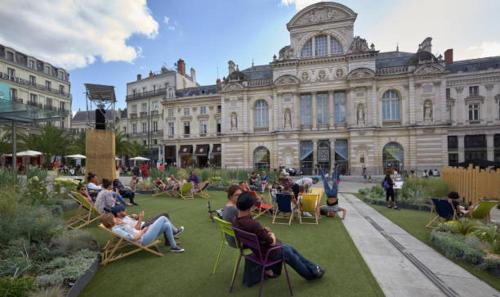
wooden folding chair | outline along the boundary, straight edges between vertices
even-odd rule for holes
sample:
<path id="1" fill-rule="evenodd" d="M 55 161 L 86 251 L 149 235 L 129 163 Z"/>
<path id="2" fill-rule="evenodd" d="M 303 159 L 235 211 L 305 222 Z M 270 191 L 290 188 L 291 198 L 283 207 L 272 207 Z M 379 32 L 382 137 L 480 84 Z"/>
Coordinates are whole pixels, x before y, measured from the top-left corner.
<path id="1" fill-rule="evenodd" d="M 194 193 L 195 198 L 196 197 L 200 196 L 199 197 L 208 199 L 209 197 L 209 195 L 207 191 L 209 184 L 209 182 L 204 182 L 202 186 L 199 191 Z"/>
<path id="2" fill-rule="evenodd" d="M 106 231 L 111 237 L 103 248 L 101 261 L 101 265 L 106 265 L 110 263 L 126 257 L 141 251 L 145 251 L 153 254 L 157 256 L 163 256 L 159 249 L 158 244 L 162 243 L 158 239 L 145 246 L 133 241 L 127 239 L 127 238 L 120 236 L 104 226 L 103 224 L 99 224 L 99 228 Z M 152 249 L 153 246 L 156 250 L 156 251 Z"/>
<path id="3" fill-rule="evenodd" d="M 71 229 L 80 229 L 89 225 L 100 218 L 100 213 L 96 210 L 94 206 L 85 199 L 84 196 L 77 192 L 72 191 L 68 195 L 79 205 L 74 216 L 67 221 L 67 227 Z"/>
<path id="4" fill-rule="evenodd" d="M 319 197 L 321 197 L 317 194 L 303 194 L 301 199 L 299 203 L 300 203 L 299 219 L 300 224 L 319 224 Z M 313 216 L 309 217 L 304 216 L 304 212 L 308 212 L 312 214 L 312 215 Z M 313 222 L 303 222 L 303 219 L 311 219 L 315 221 Z"/>
<path id="5" fill-rule="evenodd" d="M 180 198 L 185 199 L 194 199 L 194 196 L 191 190 L 193 186 L 191 182 L 185 182 L 180 189 L 178 194 Z"/>
<path id="6" fill-rule="evenodd" d="M 319 197 L 319 203 L 320 205 L 323 198 L 324 194 L 324 189 L 322 188 L 311 188 L 310 191 L 311 194 L 317 194 Z"/>
<path id="7" fill-rule="evenodd" d="M 432 198 L 431 218 L 426 227 L 431 229 L 440 219 L 445 221 L 454 220 L 456 219 L 456 213 L 454 208 L 452 204 L 448 200 L 442 199 Z"/>
<path id="8" fill-rule="evenodd" d="M 280 193 L 276 194 L 276 207 L 274 210 L 272 223 L 275 224 L 284 224 L 291 225 L 295 211 L 295 207 L 293 204 L 292 199 L 292 195 L 288 193 Z M 289 223 L 280 222 L 276 220 L 281 219 L 283 218 L 278 218 L 278 214 L 287 214 L 290 216 L 287 218 L 288 222 Z"/>
<path id="9" fill-rule="evenodd" d="M 255 213 L 253 217 L 255 219 L 259 218 L 262 215 L 267 214 L 272 215 L 273 205 L 266 202 L 264 197 L 263 201 L 256 202 L 255 207 Z M 249 193 L 255 198 L 257 199 L 257 193 L 254 191 L 250 191 Z"/>

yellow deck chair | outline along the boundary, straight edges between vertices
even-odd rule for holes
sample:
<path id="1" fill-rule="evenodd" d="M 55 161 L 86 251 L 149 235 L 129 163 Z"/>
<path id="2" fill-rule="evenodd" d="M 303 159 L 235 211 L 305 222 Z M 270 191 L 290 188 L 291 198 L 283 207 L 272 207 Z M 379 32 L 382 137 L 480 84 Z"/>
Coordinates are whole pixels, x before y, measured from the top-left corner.
<path id="1" fill-rule="evenodd" d="M 136 253 L 142 251 L 148 252 L 157 256 L 163 256 L 159 249 L 158 244 L 162 242 L 158 239 L 145 246 L 118 235 L 111 230 L 107 228 L 102 224 L 100 224 L 99 228 L 107 232 L 111 237 L 103 248 L 101 262 L 103 266 Z M 155 247 L 156 251 L 151 248 Z"/>
<path id="2" fill-rule="evenodd" d="M 68 195 L 78 204 L 78 208 L 74 216 L 67 221 L 67 227 L 71 229 L 80 229 L 89 225 L 100 218 L 100 214 L 99 213 L 92 204 L 87 201 L 84 196 L 77 192 L 72 191 Z"/>
<path id="3" fill-rule="evenodd" d="M 324 189 L 322 188 L 311 188 L 310 194 L 311 192 L 311 194 L 315 194 L 319 195 L 319 203 L 320 205 L 323 198 L 324 194 Z"/>
<path id="4" fill-rule="evenodd" d="M 319 224 L 319 195 L 317 194 L 303 194 L 300 203 L 299 220 L 300 224 Z M 306 217 L 304 216 L 304 212 L 308 212 L 312 214 L 312 217 Z M 309 222 L 303 222 L 303 219 L 311 219 L 315 221 L 311 223 Z"/>
<path id="5" fill-rule="evenodd" d="M 187 182 L 183 184 L 179 191 L 179 197 L 183 199 L 194 199 L 194 196 L 192 192 L 191 191 L 192 187 L 192 183 L 191 182 Z"/>

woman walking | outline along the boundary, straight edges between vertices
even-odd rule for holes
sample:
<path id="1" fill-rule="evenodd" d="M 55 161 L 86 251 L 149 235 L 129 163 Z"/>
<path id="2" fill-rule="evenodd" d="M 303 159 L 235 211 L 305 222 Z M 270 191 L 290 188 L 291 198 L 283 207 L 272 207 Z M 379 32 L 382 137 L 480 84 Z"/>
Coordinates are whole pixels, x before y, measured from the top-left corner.
<path id="1" fill-rule="evenodd" d="M 386 175 L 382 183 L 382 187 L 383 187 L 386 193 L 386 197 L 387 207 L 390 208 L 398 209 L 397 204 L 396 206 L 394 187 L 394 183 L 390 175 L 391 174 L 386 174 Z"/>

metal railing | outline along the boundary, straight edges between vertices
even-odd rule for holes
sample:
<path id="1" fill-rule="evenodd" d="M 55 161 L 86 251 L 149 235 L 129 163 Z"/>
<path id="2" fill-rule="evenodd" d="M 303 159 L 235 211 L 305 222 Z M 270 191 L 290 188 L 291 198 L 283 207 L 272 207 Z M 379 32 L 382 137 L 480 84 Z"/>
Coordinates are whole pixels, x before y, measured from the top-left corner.
<path id="1" fill-rule="evenodd" d="M 151 91 L 143 92 L 138 92 L 134 94 L 131 94 L 126 96 L 126 100 L 132 100 L 139 99 L 156 96 L 165 95 L 166 95 L 167 91 L 167 88 L 162 88 Z"/>
<path id="2" fill-rule="evenodd" d="M 60 90 L 51 88 L 44 85 L 34 83 L 29 80 L 24 79 L 16 76 L 12 76 L 6 73 L 0 72 L 0 79 L 12 81 L 18 84 L 24 85 L 30 87 L 30 86 L 35 88 L 39 90 L 50 92 L 54 94 L 60 95 L 68 98 L 71 96 L 70 94 L 65 92 L 61 92 Z"/>

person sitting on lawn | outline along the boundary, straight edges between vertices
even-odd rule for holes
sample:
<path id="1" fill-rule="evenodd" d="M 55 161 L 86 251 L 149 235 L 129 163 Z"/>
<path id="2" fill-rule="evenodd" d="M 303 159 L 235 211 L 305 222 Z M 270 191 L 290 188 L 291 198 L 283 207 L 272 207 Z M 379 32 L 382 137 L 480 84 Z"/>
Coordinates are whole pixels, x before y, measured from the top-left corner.
<path id="1" fill-rule="evenodd" d="M 256 200 L 253 196 L 248 193 L 242 193 L 238 198 L 236 204 L 239 212 L 237 217 L 233 222 L 233 226 L 244 231 L 255 234 L 259 239 L 261 251 L 265 255 L 269 249 L 277 245 L 281 245 L 286 263 L 292 267 L 297 273 L 307 280 L 312 280 L 321 278 L 326 271 L 318 265 L 311 262 L 304 257 L 292 246 L 288 244 L 282 243 L 277 239 L 275 234 L 271 230 L 260 225 L 260 223 L 252 218 L 252 208 L 255 206 Z M 268 277 L 273 277 L 280 273 L 282 264 L 272 267 L 272 272 L 269 270 L 265 272 Z M 283 256 L 281 254 L 278 250 L 270 253 L 270 259 L 277 259 Z M 258 251 L 252 251 L 255 253 Z"/>
<path id="2" fill-rule="evenodd" d="M 468 214 L 470 210 L 467 207 L 460 205 L 460 197 L 458 193 L 453 191 L 448 194 L 448 200 L 455 210 L 457 216 L 462 217 L 460 216 L 464 216 Z"/>
<path id="3" fill-rule="evenodd" d="M 264 193 L 268 186 L 269 182 L 269 177 L 264 169 L 263 171 L 262 169 L 260 176 L 260 181 L 261 187 L 260 192 L 263 193 Z"/>
<path id="4" fill-rule="evenodd" d="M 177 243 L 175 241 L 175 237 L 183 233 L 185 229 L 183 226 L 175 227 L 171 222 L 168 213 L 162 213 L 151 218 L 145 221 L 144 218 L 144 211 L 142 211 L 138 214 L 134 214 L 128 215 L 124 206 L 117 205 L 111 209 L 111 213 L 117 218 L 121 219 L 125 223 L 137 230 L 140 230 L 152 225 L 158 220 L 165 218 L 168 220 L 167 224 L 169 224 L 172 230 L 173 234 L 173 243 L 171 238 L 169 238 L 167 233 L 164 233 L 165 245 L 173 246 L 177 246 Z"/>
<path id="5" fill-rule="evenodd" d="M 174 238 L 172 225 L 166 217 L 160 217 L 150 226 L 140 229 L 131 226 L 122 219 L 113 215 L 112 212 L 101 216 L 101 221 L 105 227 L 109 229 L 116 234 L 129 240 L 134 241 L 141 245 L 146 246 L 153 242 L 162 232 L 168 240 L 164 243 L 171 246 L 170 252 L 181 253 L 185 251 L 177 245 Z"/>
<path id="6" fill-rule="evenodd" d="M 333 179 L 333 184 L 331 188 L 329 184 L 328 180 L 325 176 L 323 170 L 321 170 L 321 177 L 323 181 L 324 188 L 325 194 L 327 198 L 327 204 L 320 207 L 320 214 L 325 215 L 329 217 L 334 217 L 337 212 L 342 212 L 342 219 L 346 219 L 345 218 L 347 210 L 343 208 L 338 205 L 338 200 L 337 196 L 338 192 L 338 184 L 336 180 L 336 168 L 332 175 Z"/>
<path id="7" fill-rule="evenodd" d="M 165 192 L 167 188 L 167 185 L 162 181 L 160 177 L 157 177 L 154 182 L 156 186 L 161 192 Z"/>
<path id="8" fill-rule="evenodd" d="M 85 200 L 91 204 L 92 205 L 94 205 L 95 200 L 90 196 L 85 186 L 81 183 L 79 183 L 77 187 L 77 192 L 83 196 Z"/>
<path id="9" fill-rule="evenodd" d="M 112 189 L 112 183 L 107 179 L 103 179 L 103 183 L 102 185 L 103 189 L 99 192 L 96 198 L 95 205 L 94 205 L 97 211 L 101 214 L 103 214 L 107 212 L 110 212 L 112 207 L 114 207 L 116 203 L 116 199 L 114 196 Z"/>
<path id="10" fill-rule="evenodd" d="M 167 184 L 166 182 L 167 187 L 167 191 L 168 190 L 175 192 L 179 191 L 182 185 L 181 181 L 177 180 L 173 174 L 171 174 L 167 179 Z"/>
<path id="11" fill-rule="evenodd" d="M 132 191 L 126 188 L 119 179 L 115 179 L 114 181 L 113 179 L 113 187 L 116 192 L 117 190 L 119 194 L 124 198 L 125 198 L 129 199 L 131 204 L 137 206 L 139 205 L 134 201 L 135 195 L 136 194 Z"/>
<path id="12" fill-rule="evenodd" d="M 248 184 L 243 181 L 240 181 L 239 184 L 238 184 L 242 192 L 253 192 L 255 195 L 258 203 L 262 202 L 264 200 L 264 196 L 262 194 L 258 194 L 253 190 L 252 189 Z"/>
<path id="13" fill-rule="evenodd" d="M 255 191 L 259 190 L 260 191 L 261 184 L 260 183 L 260 179 L 256 172 L 252 172 L 250 176 L 249 177 L 248 182 L 248 186 L 249 186 L 251 190 Z"/>

